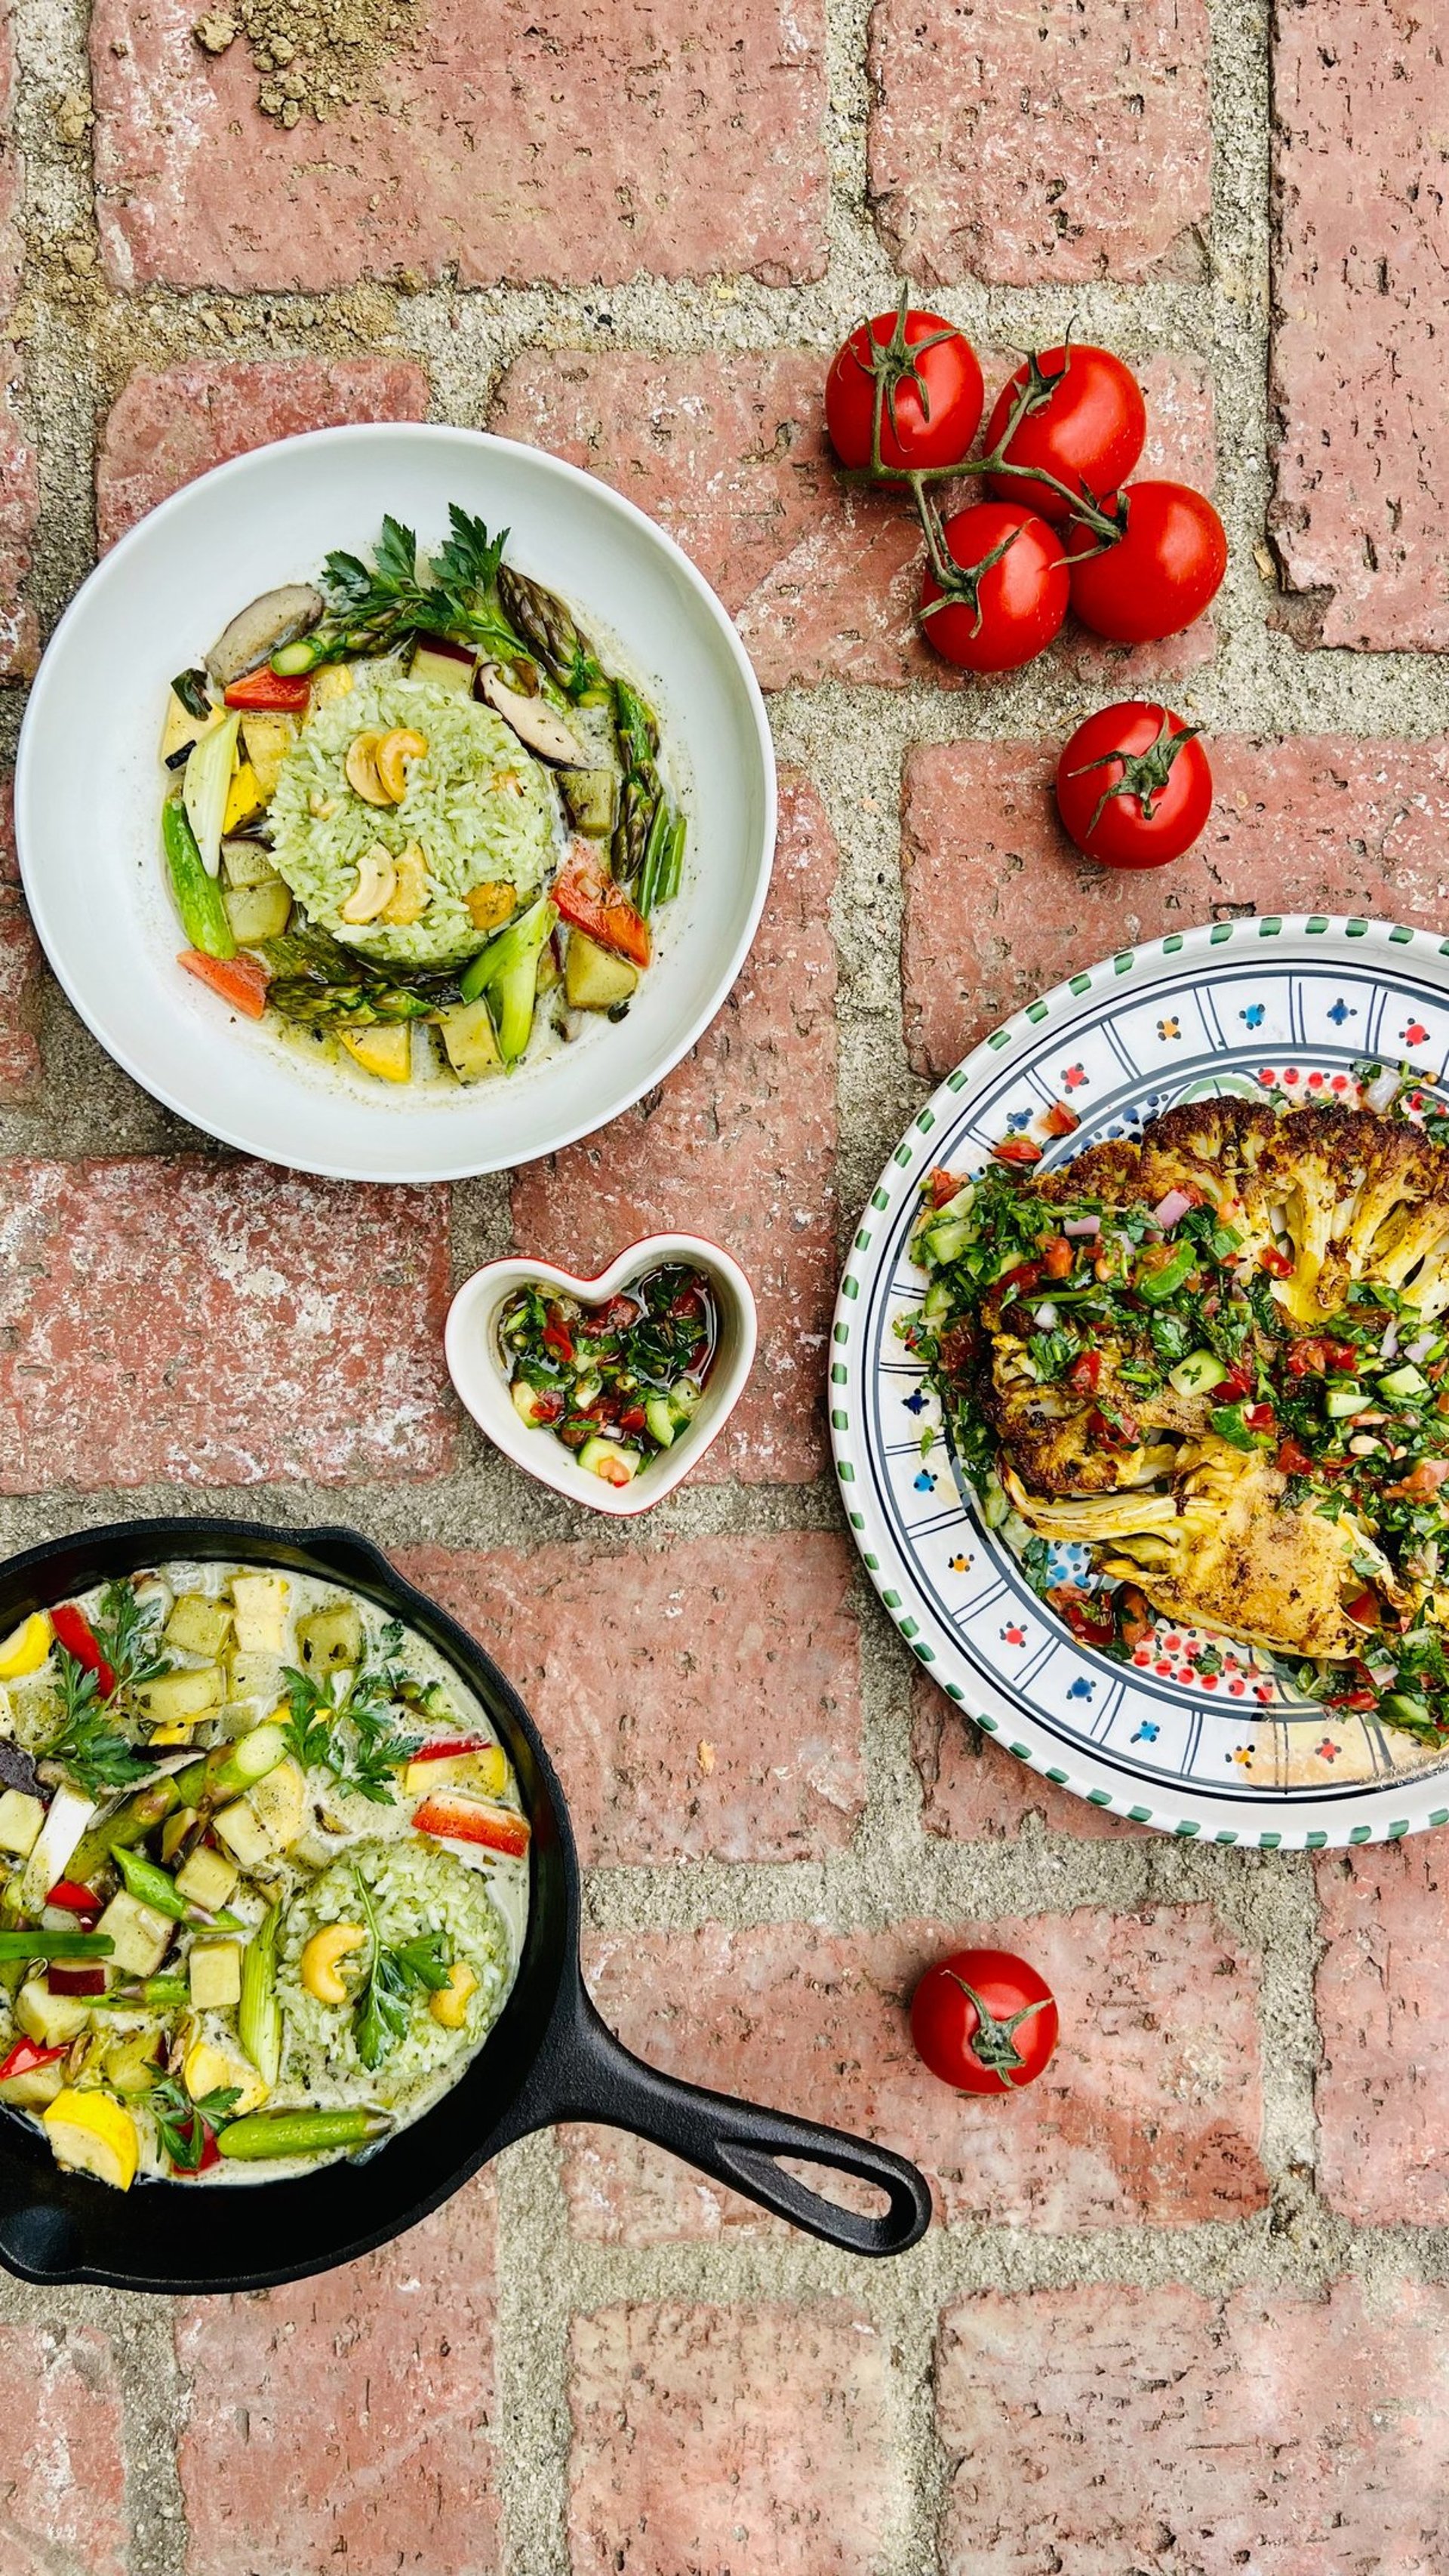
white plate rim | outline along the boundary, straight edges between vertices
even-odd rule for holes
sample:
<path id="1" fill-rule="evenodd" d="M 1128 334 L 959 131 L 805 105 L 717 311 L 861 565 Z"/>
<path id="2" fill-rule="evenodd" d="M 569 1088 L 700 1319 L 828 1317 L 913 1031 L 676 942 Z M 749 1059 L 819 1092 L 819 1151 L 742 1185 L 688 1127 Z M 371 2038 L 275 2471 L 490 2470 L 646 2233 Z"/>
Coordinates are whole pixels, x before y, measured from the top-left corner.
<path id="1" fill-rule="evenodd" d="M 996 1076 L 1050 1022 L 1066 1022 L 1090 994 L 1187 985 L 1193 958 L 1222 947 L 1274 941 L 1285 961 L 1296 942 L 1312 957 L 1339 947 L 1347 961 L 1384 949 L 1412 955 L 1420 972 L 1449 998 L 1449 939 L 1388 921 L 1351 915 L 1265 914 L 1198 925 L 1105 957 L 1024 1006 L 971 1050 L 925 1102 L 888 1159 L 856 1229 L 837 1300 L 830 1343 L 829 1395 L 832 1453 L 846 1519 L 882 1604 L 918 1662 L 958 1708 L 1016 1760 L 1090 1804 L 1174 1837 L 1271 1850 L 1318 1850 L 1386 1841 L 1449 1824 L 1449 1764 L 1415 1779 L 1343 1788 L 1335 1800 L 1293 1807 L 1275 1798 L 1221 1800 L 1195 1786 L 1185 1804 L 1158 1802 L 1122 1794 L 1122 1764 L 1097 1764 L 1046 1735 L 1005 1691 L 992 1690 L 954 1647 L 876 1502 L 865 1467 L 869 1446 L 863 1378 L 871 1359 L 860 1330 L 886 1254 L 889 1226 L 939 1155 L 939 1128 L 959 1119 L 988 1075 Z"/>
<path id="2" fill-rule="evenodd" d="M 44 871 L 27 859 L 29 823 L 48 661 L 81 617 L 98 584 L 122 580 L 157 519 L 204 489 L 241 487 L 283 449 L 335 448 L 389 434 L 441 447 L 446 444 L 526 456 L 544 477 L 587 486 L 599 504 L 645 535 L 665 556 L 697 600 L 736 668 L 760 753 L 763 798 L 762 859 L 745 919 L 706 1003 L 652 1063 L 646 1078 L 610 1104 L 603 1118 L 562 1119 L 522 1160 L 539 1161 L 588 1136 L 630 1109 L 682 1062 L 717 1017 L 744 966 L 770 890 L 778 829 L 778 782 L 773 743 L 762 692 L 736 627 L 703 574 L 665 529 L 602 479 L 530 443 L 445 422 L 352 422 L 268 442 L 193 477 L 135 524 L 100 558 L 58 619 L 29 690 L 17 747 L 13 784 L 14 829 L 22 885 L 31 918 L 51 969 L 74 1010 L 105 1052 L 148 1096 L 218 1142 L 255 1158 L 325 1178 L 391 1186 L 449 1182 L 523 1167 L 517 1155 L 433 1154 L 420 1149 L 405 1181 L 353 1159 L 304 1158 L 259 1141 L 243 1122 L 199 1114 L 180 1092 L 150 1077 L 126 1045 L 112 1036 L 73 976 L 47 910 Z"/>

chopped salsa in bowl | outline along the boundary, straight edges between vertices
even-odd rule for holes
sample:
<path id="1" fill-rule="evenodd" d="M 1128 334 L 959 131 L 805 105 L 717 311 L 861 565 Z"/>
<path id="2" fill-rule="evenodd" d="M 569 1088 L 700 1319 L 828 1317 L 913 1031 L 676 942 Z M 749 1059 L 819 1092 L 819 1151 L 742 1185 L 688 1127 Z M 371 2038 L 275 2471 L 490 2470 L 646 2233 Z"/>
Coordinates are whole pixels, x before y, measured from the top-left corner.
<path id="1" fill-rule="evenodd" d="M 714 1283 L 702 1269 L 683 1263 L 663 1263 L 596 1306 L 540 1280 L 528 1281 L 508 1298 L 497 1321 L 499 1354 L 518 1417 L 528 1428 L 549 1433 L 576 1455 L 582 1468 L 616 1489 L 627 1485 L 672 1447 L 692 1421 L 704 1394 L 719 1342 L 719 1315 Z"/>

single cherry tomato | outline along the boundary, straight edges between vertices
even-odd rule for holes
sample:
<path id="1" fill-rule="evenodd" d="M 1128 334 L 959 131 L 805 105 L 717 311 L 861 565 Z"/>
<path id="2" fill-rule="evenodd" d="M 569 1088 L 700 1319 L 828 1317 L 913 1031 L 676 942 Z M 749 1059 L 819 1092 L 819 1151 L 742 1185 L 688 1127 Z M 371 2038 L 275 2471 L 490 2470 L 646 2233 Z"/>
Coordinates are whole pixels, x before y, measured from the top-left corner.
<path id="1" fill-rule="evenodd" d="M 1101 504 L 1102 513 L 1115 522 L 1121 533 L 1105 544 L 1099 528 L 1075 518 L 1064 532 L 1068 554 L 1073 558 L 1070 582 L 1072 608 L 1083 624 L 1108 640 L 1130 643 L 1161 639 L 1186 629 L 1207 608 L 1221 584 L 1227 561 L 1227 543 L 1221 520 L 1209 500 L 1191 487 L 1171 481 L 1145 480 L 1127 486 Z"/>
<path id="2" fill-rule="evenodd" d="M 1095 499 L 1116 491 L 1138 462 L 1146 434 L 1146 411 L 1140 387 L 1127 365 L 1109 351 L 1087 344 L 1065 345 L 1031 355 L 1004 386 L 993 408 L 985 437 L 988 454 L 998 452 L 1015 412 L 1016 422 L 1002 461 L 1049 474 L 1075 494 L 1085 488 Z M 1046 483 L 1019 475 L 991 474 L 990 490 L 1057 522 L 1068 516 L 1070 501 Z"/>
<path id="3" fill-rule="evenodd" d="M 974 350 L 956 326 L 933 314 L 910 310 L 903 301 L 900 310 L 859 325 L 837 353 L 826 380 L 826 419 L 831 441 L 843 466 L 856 469 L 871 467 L 877 394 L 881 404 L 880 463 L 897 471 L 938 468 L 959 463 L 971 449 L 984 404 L 983 378 Z"/>
<path id="4" fill-rule="evenodd" d="M 911 2005 L 911 2033 L 916 2050 L 927 2068 L 945 2083 L 965 2092 L 1000 2095 L 1022 2088 L 1042 2075 L 1055 2050 L 1059 2027 L 1057 2008 L 1048 1984 L 1030 1964 L 1009 1952 L 976 1948 L 953 1954 L 928 1969 L 916 1988 Z"/>
<path id="5" fill-rule="evenodd" d="M 1062 537 L 1041 518 L 1016 504 L 983 500 L 955 514 L 944 523 L 940 539 L 953 570 L 949 591 L 929 564 L 923 578 L 920 612 L 923 633 L 943 657 L 964 669 L 990 674 L 1015 669 L 1035 658 L 1060 630 L 1070 599 L 1070 578 L 1062 556 Z"/>
<path id="6" fill-rule="evenodd" d="M 1099 711 L 1076 729 L 1061 754 L 1056 775 L 1056 799 L 1065 830 L 1080 850 L 1107 867 L 1140 870 L 1166 865 L 1183 854 L 1203 832 L 1213 801 L 1213 776 L 1196 728 L 1156 703 L 1128 700 Z"/>

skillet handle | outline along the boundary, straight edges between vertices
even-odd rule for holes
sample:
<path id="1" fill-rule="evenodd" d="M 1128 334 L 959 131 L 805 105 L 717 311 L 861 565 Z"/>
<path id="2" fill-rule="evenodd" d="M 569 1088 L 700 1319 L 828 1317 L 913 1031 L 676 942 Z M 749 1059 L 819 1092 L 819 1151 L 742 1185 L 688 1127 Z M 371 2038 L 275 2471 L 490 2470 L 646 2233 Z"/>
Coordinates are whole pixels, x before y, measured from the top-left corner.
<path id="1" fill-rule="evenodd" d="M 590 2119 L 643 2136 L 796 2226 L 843 2250 L 871 2258 L 903 2253 L 920 2240 L 932 2217 L 929 2187 L 915 2167 L 892 2151 L 840 2131 L 685 2083 L 639 2060 L 609 2031 L 580 1985 L 573 2016 L 555 2027 L 505 2127 L 510 2140 L 560 2119 Z M 780 2166 L 782 2156 L 834 2169 L 885 2193 L 888 2206 L 877 2215 L 858 2214 L 826 2198 Z"/>

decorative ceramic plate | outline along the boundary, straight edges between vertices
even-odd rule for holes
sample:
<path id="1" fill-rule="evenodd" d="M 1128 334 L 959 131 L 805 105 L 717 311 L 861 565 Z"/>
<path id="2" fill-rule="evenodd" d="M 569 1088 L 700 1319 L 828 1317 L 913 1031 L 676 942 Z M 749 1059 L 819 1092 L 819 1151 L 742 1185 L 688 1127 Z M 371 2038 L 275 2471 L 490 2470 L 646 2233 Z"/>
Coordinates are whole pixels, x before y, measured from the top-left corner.
<path id="1" fill-rule="evenodd" d="M 924 1295 L 925 1280 L 908 1255 L 922 1178 L 935 1165 L 975 1173 L 1004 1136 L 1031 1131 L 1049 1168 L 1104 1137 L 1130 1135 L 1175 1101 L 1228 1090 L 1264 1099 L 1360 1101 L 1360 1065 L 1411 1066 L 1424 1100 L 1449 1100 L 1449 941 L 1387 924 L 1303 916 L 1244 919 L 1193 929 L 1104 961 L 1020 1012 L 952 1072 L 899 1144 L 861 1221 L 837 1306 L 831 1367 L 834 1456 L 850 1523 L 883 1602 L 918 1658 L 953 1699 L 1021 1760 L 1095 1804 L 1176 1834 L 1297 1849 L 1382 1839 L 1449 1822 L 1449 1752 L 1300 1694 L 1258 1650 L 1166 1622 L 1124 1663 L 1081 1643 L 1032 1587 L 1011 1549 L 985 1526 L 940 1434 L 940 1407 L 895 1329 Z M 1052 1545 L 1050 1580 L 1081 1582 L 1089 1564 L 1084 1547 Z M 1047 1141 L 1042 1113 L 1064 1099 L 1081 1121 L 1070 1138 Z"/>

